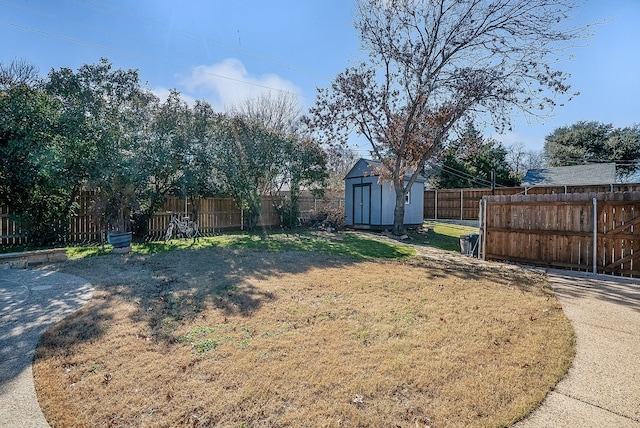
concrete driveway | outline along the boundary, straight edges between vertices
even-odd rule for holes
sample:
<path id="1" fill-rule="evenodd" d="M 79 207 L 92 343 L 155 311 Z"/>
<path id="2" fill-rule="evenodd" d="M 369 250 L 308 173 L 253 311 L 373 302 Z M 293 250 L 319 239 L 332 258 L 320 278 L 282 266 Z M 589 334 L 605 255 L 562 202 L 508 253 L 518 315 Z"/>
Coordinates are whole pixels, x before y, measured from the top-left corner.
<path id="1" fill-rule="evenodd" d="M 566 376 L 546 398 L 541 406 L 515 427 L 520 428 L 556 427 L 595 427 L 640 427 L 640 281 L 607 276 L 554 270 L 549 270 L 549 280 L 576 332 L 576 355 L 572 366 Z"/>
<path id="2" fill-rule="evenodd" d="M 91 299 L 93 288 L 86 280 L 71 275 L 46 271 L 2 269 L 0 273 L 0 426 L 7 428 L 32 428 L 49 427 L 42 413 L 38 403 L 33 382 L 32 364 L 35 348 L 42 333 L 48 328 L 80 308 Z"/>

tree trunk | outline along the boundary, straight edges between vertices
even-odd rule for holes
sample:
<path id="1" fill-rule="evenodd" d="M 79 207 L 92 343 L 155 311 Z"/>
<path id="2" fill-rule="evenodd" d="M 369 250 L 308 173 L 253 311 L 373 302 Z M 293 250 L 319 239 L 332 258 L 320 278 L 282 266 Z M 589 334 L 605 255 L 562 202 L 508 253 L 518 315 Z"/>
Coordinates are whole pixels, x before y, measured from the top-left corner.
<path id="1" fill-rule="evenodd" d="M 255 193 L 251 195 L 251 199 L 249 200 L 245 217 L 246 221 L 247 230 L 251 232 L 255 230 L 257 226 L 258 222 L 260 216 L 262 211 L 261 206 L 261 196 Z"/>
<path id="2" fill-rule="evenodd" d="M 404 190 L 402 184 L 394 183 L 394 186 L 396 197 L 394 212 L 394 222 L 392 231 L 393 235 L 400 236 L 404 234 L 406 230 L 404 224 L 405 202 L 405 195 Z"/>

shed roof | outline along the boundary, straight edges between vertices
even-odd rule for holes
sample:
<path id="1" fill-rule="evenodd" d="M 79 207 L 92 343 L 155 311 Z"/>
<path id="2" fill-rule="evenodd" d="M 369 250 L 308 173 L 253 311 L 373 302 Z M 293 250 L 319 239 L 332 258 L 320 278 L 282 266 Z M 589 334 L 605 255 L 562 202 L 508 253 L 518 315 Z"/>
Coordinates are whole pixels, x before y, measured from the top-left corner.
<path id="1" fill-rule="evenodd" d="M 374 172 L 373 168 L 382 166 L 381 162 L 374 160 L 360 158 L 354 165 L 345 177 L 345 180 L 349 178 L 357 178 L 364 177 L 377 176 L 380 175 Z M 425 182 L 426 180 L 422 175 L 418 175 L 416 182 L 421 183 Z M 406 173 L 405 176 L 405 180 L 409 180 L 411 176 L 411 173 Z"/>
<path id="2" fill-rule="evenodd" d="M 522 184 L 524 186 L 547 185 L 552 186 L 575 185 L 591 185 L 614 184 L 617 182 L 616 177 L 616 167 L 615 163 L 604 163 L 602 164 L 591 164 L 571 166 L 553 167 L 538 169 L 532 169 L 528 170 L 523 179 Z"/>

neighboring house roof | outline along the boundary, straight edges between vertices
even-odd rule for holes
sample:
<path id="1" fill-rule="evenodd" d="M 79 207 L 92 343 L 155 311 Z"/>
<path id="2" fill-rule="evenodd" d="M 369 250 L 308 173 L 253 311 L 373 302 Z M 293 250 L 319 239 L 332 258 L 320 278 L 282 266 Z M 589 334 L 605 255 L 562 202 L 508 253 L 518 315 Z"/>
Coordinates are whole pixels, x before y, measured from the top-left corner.
<path id="1" fill-rule="evenodd" d="M 528 170 L 523 179 L 522 186 L 553 186 L 576 185 L 592 185 L 613 184 L 617 183 L 616 174 L 616 167 L 615 163 L 605 163 L 601 164 L 591 164 L 571 166 L 556 167 L 552 167 L 541 169 L 534 169 Z"/>
<path id="2" fill-rule="evenodd" d="M 346 175 L 345 180 L 349 178 L 354 178 L 375 176 L 380 175 L 375 173 L 372 168 L 380 167 L 382 166 L 381 162 L 373 160 L 368 159 L 360 158 Z M 424 183 L 426 180 L 422 175 L 418 175 L 416 182 L 420 183 Z M 410 172 L 405 175 L 405 180 L 409 181 L 408 180 L 412 177 Z"/>

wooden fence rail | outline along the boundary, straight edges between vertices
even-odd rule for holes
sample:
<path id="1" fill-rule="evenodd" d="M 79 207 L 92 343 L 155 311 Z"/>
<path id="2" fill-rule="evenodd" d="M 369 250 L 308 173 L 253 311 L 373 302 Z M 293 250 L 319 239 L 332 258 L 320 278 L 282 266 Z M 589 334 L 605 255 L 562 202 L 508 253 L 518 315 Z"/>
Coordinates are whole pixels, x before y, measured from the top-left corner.
<path id="1" fill-rule="evenodd" d="M 424 219 L 478 220 L 479 210 L 479 202 L 483 197 L 492 195 L 491 189 L 487 188 L 480 189 L 476 188 L 466 189 L 426 189 L 424 197 Z M 614 192 L 614 193 L 640 191 L 640 184 L 608 184 L 606 185 L 562 186 L 507 187 L 509 188 L 495 188 L 495 195 L 523 195 L 556 194 L 591 193 Z"/>
<path id="2" fill-rule="evenodd" d="M 504 260 L 521 263 L 635 277 L 640 277 L 640 192 L 624 192 L 620 193 L 599 193 L 499 196 L 485 196 L 480 204 L 480 255 L 487 259 Z"/>
<path id="3" fill-rule="evenodd" d="M 243 226 L 243 214 L 231 198 L 202 198 L 195 201 L 199 229 L 202 234 L 209 234 L 227 230 L 240 230 Z M 70 244 L 100 241 L 101 227 L 97 218 L 91 211 L 93 195 L 90 191 L 80 195 L 77 200 L 78 206 L 76 214 L 70 219 L 69 230 L 64 242 Z M 173 198 L 168 198 L 163 206 L 148 222 L 148 233 L 145 239 L 158 239 L 163 236 L 171 219 L 172 213 L 185 213 L 185 199 Z M 5 207 L 0 206 L 0 246 L 14 246 L 27 244 L 27 240 L 16 223 L 11 218 L 9 210 Z M 307 219 L 313 217 L 318 211 L 338 209 L 344 205 L 344 200 L 338 197 L 318 198 L 311 196 L 302 196 L 299 201 L 300 216 Z M 272 227 L 280 225 L 279 219 L 272 198 L 264 197 L 262 201 L 262 213 L 258 221 L 258 227 Z M 194 207 L 189 202 L 186 206 L 187 212 L 192 212 Z"/>

